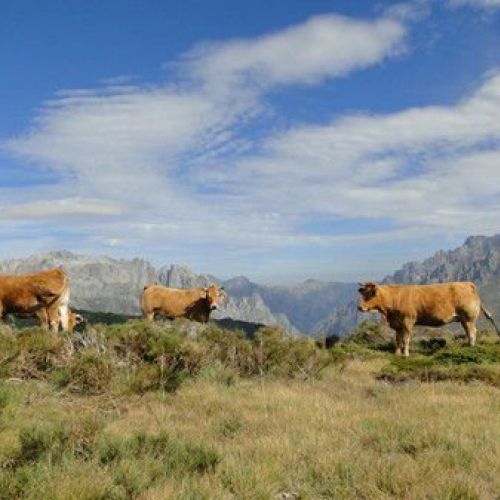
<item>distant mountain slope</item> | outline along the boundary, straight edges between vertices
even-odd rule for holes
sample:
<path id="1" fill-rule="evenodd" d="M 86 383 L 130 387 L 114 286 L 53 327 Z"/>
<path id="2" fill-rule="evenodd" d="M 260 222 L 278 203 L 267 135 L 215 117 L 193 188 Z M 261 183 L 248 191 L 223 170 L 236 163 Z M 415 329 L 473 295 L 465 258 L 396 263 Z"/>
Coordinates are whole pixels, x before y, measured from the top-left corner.
<path id="1" fill-rule="evenodd" d="M 238 297 L 243 297 L 253 294 L 258 294 L 274 314 L 284 314 L 301 331 L 307 333 L 313 332 L 321 321 L 334 309 L 348 303 L 351 299 L 356 289 L 356 285 L 352 283 L 327 282 L 319 280 L 310 279 L 293 286 L 265 286 L 250 282 L 247 278 L 241 276 L 224 282 L 226 289 L 231 296 Z"/>
<path id="2" fill-rule="evenodd" d="M 439 251 L 431 257 L 421 262 L 410 262 L 403 265 L 401 269 L 382 280 L 388 283 L 414 283 L 419 284 L 470 280 L 479 285 L 492 280 L 500 280 L 500 234 L 489 237 L 481 236 L 472 236 L 467 239 L 462 246 L 450 251 Z"/>
<path id="3" fill-rule="evenodd" d="M 491 310 L 500 323 L 500 234 L 489 237 L 481 236 L 472 236 L 466 239 L 463 245 L 453 250 L 448 251 L 440 250 L 431 257 L 421 262 L 410 262 L 405 264 L 393 274 L 385 277 L 381 283 L 399 283 L 422 284 L 452 281 L 473 281 L 477 285 L 482 299 L 487 308 Z M 368 316 L 359 314 L 354 304 L 357 298 L 353 298 L 350 304 L 338 308 L 327 318 L 323 322 L 316 331 L 317 334 L 342 334 L 349 330 L 361 319 Z M 487 324 L 481 319 L 479 326 L 486 328 Z"/>

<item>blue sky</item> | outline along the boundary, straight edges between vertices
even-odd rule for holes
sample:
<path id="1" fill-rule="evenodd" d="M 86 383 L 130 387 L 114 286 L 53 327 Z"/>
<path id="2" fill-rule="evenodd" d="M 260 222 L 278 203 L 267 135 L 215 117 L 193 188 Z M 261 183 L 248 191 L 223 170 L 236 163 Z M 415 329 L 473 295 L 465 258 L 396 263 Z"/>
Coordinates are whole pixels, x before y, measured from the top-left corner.
<path id="1" fill-rule="evenodd" d="M 349 280 L 381 277 L 406 261 L 423 258 L 438 249 L 456 246 L 468 235 L 497 233 L 500 209 L 500 0 L 428 0 L 405 2 L 269 0 L 262 1 L 80 1 L 5 1 L 0 20 L 0 209 L 1 259 L 64 248 L 77 252 L 106 254 L 126 258 L 141 256 L 157 264 L 177 262 L 224 277 L 240 274 L 265 282 L 291 282 L 308 277 Z"/>

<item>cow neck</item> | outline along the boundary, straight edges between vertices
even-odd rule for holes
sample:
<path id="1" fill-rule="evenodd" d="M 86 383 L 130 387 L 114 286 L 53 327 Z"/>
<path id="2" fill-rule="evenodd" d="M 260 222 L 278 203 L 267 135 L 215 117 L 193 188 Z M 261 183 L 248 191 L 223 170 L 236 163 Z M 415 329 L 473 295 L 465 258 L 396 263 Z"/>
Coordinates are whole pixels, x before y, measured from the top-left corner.
<path id="1" fill-rule="evenodd" d="M 379 305 L 378 308 L 379 312 L 385 315 L 386 315 L 388 310 L 391 306 L 390 301 L 385 292 L 385 288 L 383 286 L 379 286 L 377 292 Z"/>
<path id="2" fill-rule="evenodd" d="M 192 304 L 188 309 L 191 317 L 196 316 L 200 314 L 202 314 L 208 318 L 210 313 L 210 308 L 208 304 L 207 299 L 201 297 L 194 302 Z"/>

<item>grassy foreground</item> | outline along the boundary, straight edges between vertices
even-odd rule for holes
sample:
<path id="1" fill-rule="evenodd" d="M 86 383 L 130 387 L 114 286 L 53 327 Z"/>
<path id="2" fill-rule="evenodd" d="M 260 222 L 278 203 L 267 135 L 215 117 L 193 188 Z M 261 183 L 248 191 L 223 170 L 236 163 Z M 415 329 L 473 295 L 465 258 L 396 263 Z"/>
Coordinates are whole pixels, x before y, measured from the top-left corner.
<path id="1" fill-rule="evenodd" d="M 0 330 L 0 498 L 86 499 L 163 498 L 198 499 L 390 498 L 481 499 L 500 498 L 500 344 L 495 337 L 480 336 L 477 349 L 466 348 L 460 340 L 421 339 L 415 342 L 410 360 L 396 359 L 388 350 L 391 346 L 375 327 L 367 325 L 356 332 L 351 341 L 329 351 L 317 349 L 311 340 L 286 338 L 273 328 L 262 329 L 252 341 L 213 326 L 199 328 L 186 322 L 148 326 L 136 321 L 121 325 L 92 327 L 76 339 L 52 336 L 36 329 Z"/>

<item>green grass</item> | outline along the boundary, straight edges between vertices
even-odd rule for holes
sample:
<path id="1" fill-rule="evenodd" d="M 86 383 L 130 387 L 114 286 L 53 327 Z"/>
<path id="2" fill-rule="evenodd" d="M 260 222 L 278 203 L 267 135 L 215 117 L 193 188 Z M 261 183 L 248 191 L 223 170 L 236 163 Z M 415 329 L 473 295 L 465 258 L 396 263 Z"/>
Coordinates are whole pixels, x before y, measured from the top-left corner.
<path id="1" fill-rule="evenodd" d="M 222 330 L 216 325 L 195 325 L 185 322 L 145 324 L 137 320 L 122 324 L 90 326 L 82 336 L 76 336 L 74 353 L 68 337 L 55 337 L 36 329 L 0 330 L 0 499 L 22 498 L 73 499 L 153 499 L 396 498 L 495 498 L 500 488 L 500 344 L 497 338 L 482 334 L 475 349 L 465 346 L 463 340 L 446 336 L 444 344 L 433 336 L 414 340 L 410 359 L 397 358 L 385 348 L 391 340 L 371 325 L 330 350 L 319 349 L 308 339 L 288 337 L 275 328 L 263 328 L 248 340 L 241 332 Z"/>

